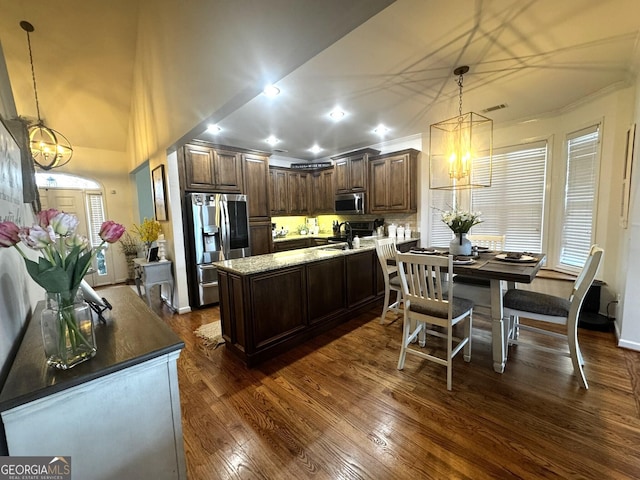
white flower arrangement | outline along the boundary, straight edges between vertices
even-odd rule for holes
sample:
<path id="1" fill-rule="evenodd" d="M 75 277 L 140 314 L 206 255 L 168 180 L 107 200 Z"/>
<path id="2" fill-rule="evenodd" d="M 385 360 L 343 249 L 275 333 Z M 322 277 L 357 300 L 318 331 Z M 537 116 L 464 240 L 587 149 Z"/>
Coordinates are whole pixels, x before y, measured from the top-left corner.
<path id="1" fill-rule="evenodd" d="M 470 228 L 482 222 L 480 218 L 482 212 L 473 212 L 454 210 L 452 211 L 446 211 L 442 212 L 442 220 L 456 234 L 469 232 Z"/>

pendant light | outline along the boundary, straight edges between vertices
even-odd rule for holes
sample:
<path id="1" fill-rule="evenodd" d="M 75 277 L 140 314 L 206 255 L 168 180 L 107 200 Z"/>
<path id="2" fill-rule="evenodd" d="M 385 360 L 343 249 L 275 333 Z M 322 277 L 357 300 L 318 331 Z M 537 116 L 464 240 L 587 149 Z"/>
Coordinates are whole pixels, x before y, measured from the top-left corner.
<path id="1" fill-rule="evenodd" d="M 459 89 L 459 109 L 458 116 L 430 125 L 430 143 L 429 147 L 430 169 L 430 188 L 449 190 L 491 186 L 491 167 L 493 124 L 492 120 L 474 112 L 462 113 L 462 101 L 463 77 L 469 70 L 469 66 L 462 66 L 455 69 L 453 73 L 458 77 L 457 82 Z"/>
<path id="2" fill-rule="evenodd" d="M 65 136 L 53 129 L 46 126 L 40 115 L 37 90 L 30 35 L 35 29 L 33 25 L 26 21 L 20 21 L 20 27 L 26 32 L 34 91 L 37 114 L 37 122 L 28 126 L 29 146 L 34 163 L 43 170 L 47 171 L 67 164 L 71 159 L 73 152 L 72 146 Z"/>

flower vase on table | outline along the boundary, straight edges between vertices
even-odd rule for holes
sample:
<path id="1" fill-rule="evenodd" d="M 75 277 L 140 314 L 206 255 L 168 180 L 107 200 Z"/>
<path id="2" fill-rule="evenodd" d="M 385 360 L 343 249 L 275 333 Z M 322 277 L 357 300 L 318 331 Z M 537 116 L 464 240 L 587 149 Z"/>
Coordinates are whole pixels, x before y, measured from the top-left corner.
<path id="1" fill-rule="evenodd" d="M 60 369 L 68 369 L 93 357 L 97 352 L 92 318 L 90 308 L 82 296 L 82 289 L 73 292 L 69 291 L 59 292 L 46 292 L 46 306 L 41 315 L 41 328 L 46 360 L 48 365 Z"/>
<path id="2" fill-rule="evenodd" d="M 442 220 L 452 231 L 456 237 L 450 242 L 449 249 L 449 254 L 456 255 L 470 256 L 472 252 L 472 246 L 470 241 L 467 237 L 470 228 L 482 222 L 480 218 L 481 212 L 471 212 L 455 210 L 442 212 Z"/>
<path id="3" fill-rule="evenodd" d="M 449 252 L 451 255 L 455 255 L 470 256 L 472 252 L 472 246 L 471 242 L 467 237 L 467 233 L 457 233 L 454 239 L 451 240 L 449 247 Z"/>
<path id="4" fill-rule="evenodd" d="M 24 259 L 27 271 L 33 280 L 45 290 L 47 302 L 41 316 L 41 326 L 44 350 L 48 365 L 61 369 L 68 369 L 96 355 L 96 346 L 90 309 L 81 296 L 81 283 L 97 253 L 111 243 L 118 241 L 125 231 L 125 227 L 110 220 L 102 223 L 99 233 L 102 243 L 93 249 L 87 238 L 75 232 L 79 222 L 76 216 L 53 209 L 37 213 L 37 223 L 31 227 L 19 227 L 11 221 L 0 222 L 0 247 L 14 247 Z M 34 261 L 26 255 L 19 245 L 20 242 L 39 253 L 38 261 Z"/>

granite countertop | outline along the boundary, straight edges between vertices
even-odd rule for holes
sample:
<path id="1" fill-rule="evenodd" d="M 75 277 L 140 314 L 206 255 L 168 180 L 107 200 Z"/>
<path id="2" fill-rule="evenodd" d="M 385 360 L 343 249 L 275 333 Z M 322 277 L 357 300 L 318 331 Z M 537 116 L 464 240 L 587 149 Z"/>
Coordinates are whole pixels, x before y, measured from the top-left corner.
<path id="1" fill-rule="evenodd" d="M 106 314 L 107 318 L 106 324 L 100 323 L 94 318 L 97 353 L 95 357 L 68 370 L 59 370 L 47 366 L 42 341 L 40 317 L 44 302 L 40 302 L 32 316 L 11 368 L 0 396 L 0 412 L 70 388 L 184 348 L 184 343 L 147 305 L 129 286 L 118 286 L 101 289 L 97 291 L 100 296 L 107 299 L 114 308 Z"/>
<path id="2" fill-rule="evenodd" d="M 361 241 L 360 248 L 346 249 L 346 242 L 286 251 L 275 253 L 222 261 L 214 263 L 219 269 L 242 275 L 249 275 L 278 269 L 347 255 L 351 255 L 375 249 L 374 237 L 363 237 Z M 398 245 L 419 240 L 419 236 L 411 239 L 396 240 Z"/>

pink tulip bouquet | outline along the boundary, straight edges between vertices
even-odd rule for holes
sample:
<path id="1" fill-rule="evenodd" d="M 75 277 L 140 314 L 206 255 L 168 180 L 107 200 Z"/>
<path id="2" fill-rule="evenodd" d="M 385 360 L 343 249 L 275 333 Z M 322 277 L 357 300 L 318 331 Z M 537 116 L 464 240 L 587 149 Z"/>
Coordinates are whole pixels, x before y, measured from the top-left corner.
<path id="1" fill-rule="evenodd" d="M 0 247 L 15 247 L 24 259 L 28 273 L 46 292 L 47 304 L 41 315 L 41 326 L 45 356 L 48 365 L 61 369 L 70 368 L 97 355 L 91 314 L 86 303 L 75 301 L 80 285 L 90 266 L 93 258 L 106 244 L 117 242 L 126 230 L 123 226 L 112 221 L 107 221 L 102 224 L 99 235 L 103 242 L 93 250 L 87 238 L 76 233 L 78 222 L 77 216 L 52 209 L 38 213 L 36 224 L 31 227 L 18 227 L 15 223 L 8 221 L 0 222 Z M 37 262 L 29 259 L 19 245 L 20 241 L 30 248 L 39 252 L 40 256 Z"/>
<path id="2" fill-rule="evenodd" d="M 48 292 L 59 293 L 76 291 L 91 265 L 91 260 L 106 244 L 117 242 L 126 230 L 123 226 L 112 221 L 106 221 L 102 224 L 99 235 L 103 242 L 96 248 L 92 249 L 87 238 L 76 233 L 78 220 L 75 215 L 52 209 L 37 213 L 37 223 L 31 227 L 19 227 L 11 221 L 0 222 L 0 247 L 15 247 L 24 258 L 27 270 L 33 280 Z M 29 259 L 18 245 L 20 241 L 33 250 L 39 251 L 41 256 L 37 262 Z"/>

